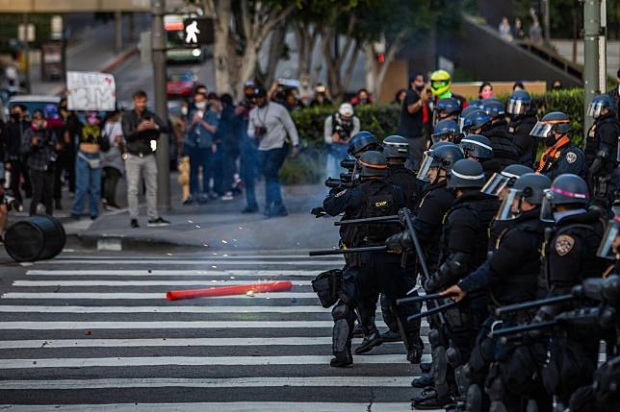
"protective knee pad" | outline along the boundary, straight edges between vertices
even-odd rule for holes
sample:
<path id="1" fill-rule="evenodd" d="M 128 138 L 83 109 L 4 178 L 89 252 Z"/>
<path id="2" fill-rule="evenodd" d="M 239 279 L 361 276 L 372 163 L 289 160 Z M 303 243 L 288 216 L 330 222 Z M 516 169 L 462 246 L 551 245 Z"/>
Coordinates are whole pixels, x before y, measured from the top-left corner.
<path id="1" fill-rule="evenodd" d="M 447 380 L 448 365 L 446 357 L 446 351 L 443 346 L 439 346 L 432 349 L 433 359 L 433 377 L 436 387 L 437 385 L 446 384 Z"/>
<path id="2" fill-rule="evenodd" d="M 464 362 L 462 358 L 461 353 L 459 349 L 453 346 L 450 346 L 446 351 L 446 355 L 448 363 L 454 368 L 456 368 L 463 364 Z"/>
<path id="3" fill-rule="evenodd" d="M 481 389 L 479 385 L 475 384 L 470 384 L 467 390 L 466 400 L 465 405 L 465 412 L 482 412 L 483 397 Z"/>
<path id="4" fill-rule="evenodd" d="M 461 365 L 454 368 L 454 372 L 455 380 L 459 393 L 463 399 L 467 396 L 467 392 L 470 385 L 470 381 L 466 375 L 465 369 L 465 365 Z"/>
<path id="5" fill-rule="evenodd" d="M 332 308 L 332 316 L 335 322 L 336 321 L 344 319 L 348 319 L 351 316 L 352 312 L 349 307 L 345 304 L 341 302 Z"/>
<path id="6" fill-rule="evenodd" d="M 442 341 L 440 332 L 436 329 L 432 329 L 431 331 L 430 329 L 428 336 L 429 342 L 433 348 L 435 347 L 442 346 Z"/>

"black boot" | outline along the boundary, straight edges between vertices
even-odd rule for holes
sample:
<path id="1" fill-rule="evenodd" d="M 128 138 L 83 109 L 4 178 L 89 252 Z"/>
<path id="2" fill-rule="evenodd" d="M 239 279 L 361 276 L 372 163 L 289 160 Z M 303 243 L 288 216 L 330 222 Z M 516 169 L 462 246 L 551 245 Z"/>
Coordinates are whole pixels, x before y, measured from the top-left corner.
<path id="1" fill-rule="evenodd" d="M 334 357 L 330 361 L 330 366 L 335 367 L 349 367 L 353 365 L 353 361 L 350 349 L 346 349 L 345 351 L 334 353 Z"/>
<path id="2" fill-rule="evenodd" d="M 357 355 L 366 353 L 370 351 L 375 347 L 381 345 L 383 342 L 380 334 L 376 330 L 364 338 L 361 344 L 354 350 Z"/>
<path id="3" fill-rule="evenodd" d="M 389 329 L 381 335 L 381 338 L 383 342 L 398 342 L 403 340 L 401 335 L 399 331 L 394 331 L 390 329 Z"/>
<path id="4" fill-rule="evenodd" d="M 429 373 L 424 373 L 421 377 L 413 379 L 412 384 L 411 382 L 412 387 L 423 389 L 429 387 L 433 386 L 434 382 L 433 375 Z"/>

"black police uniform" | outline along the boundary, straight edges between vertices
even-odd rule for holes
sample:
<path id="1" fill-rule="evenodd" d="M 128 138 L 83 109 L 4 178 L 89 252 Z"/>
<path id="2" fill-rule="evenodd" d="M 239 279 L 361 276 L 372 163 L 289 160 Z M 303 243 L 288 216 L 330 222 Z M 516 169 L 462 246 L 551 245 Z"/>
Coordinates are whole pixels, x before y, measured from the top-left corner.
<path id="1" fill-rule="evenodd" d="M 457 198 L 446 216 L 441 237 L 441 245 L 440 266 L 437 273 L 424 285 L 428 292 L 435 292 L 446 286 L 453 285 L 468 273 L 482 264 L 487 259 L 488 241 L 488 227 L 497 210 L 497 199 L 477 191 L 470 191 Z M 475 297 L 468 296 L 456 307 L 443 312 L 444 324 L 440 326 L 440 337 L 448 339 L 449 347 L 443 354 L 441 340 L 435 349 L 434 377 L 438 398 L 446 397 L 450 371 L 447 364 L 453 368 L 455 381 L 461 395 L 464 396 L 470 383 L 463 367 L 469 359 L 479 327 L 487 315 L 485 297 L 480 295 Z"/>
<path id="2" fill-rule="evenodd" d="M 617 168 L 618 164 L 618 138 L 620 135 L 620 127 L 617 123 L 613 112 L 598 118 L 587 133 L 586 143 L 584 152 L 589 171 L 590 186 L 594 193 L 594 202 L 603 209 L 609 210 L 613 202 L 614 191 L 620 186 Z"/>
<path id="3" fill-rule="evenodd" d="M 374 307 L 376 307 L 376 294 L 378 290 L 384 293 L 393 305 L 397 299 L 404 297 L 415 286 L 412 280 L 401 267 L 401 255 L 384 252 L 367 252 L 358 254 L 344 270 L 342 287 L 339 294 L 340 299 L 331 312 L 334 319 L 333 347 L 334 359 L 333 366 L 344 366 L 351 363 L 350 347 L 355 316 L 354 309 L 365 302 L 372 302 L 371 296 L 375 296 Z M 392 215 L 405 205 L 404 196 L 401 189 L 382 180 L 368 180 L 361 183 L 358 187 L 337 192 L 332 191 L 322 204 L 327 213 L 334 216 L 344 212 L 352 218 L 363 218 Z M 402 230 L 399 224 L 383 224 L 379 225 L 358 225 L 352 240 L 351 247 L 379 245 L 383 245 L 388 237 Z M 416 310 L 412 305 L 401 305 L 397 314 L 406 335 L 420 334 L 405 319 Z M 374 311 L 375 308 L 359 307 L 360 312 Z"/>
<path id="4" fill-rule="evenodd" d="M 603 225 L 598 212 L 584 212 L 570 215 L 560 219 L 556 224 L 550 241 L 545 245 L 543 267 L 547 281 L 550 295 L 559 295 L 570 293 L 572 287 L 591 277 L 600 277 L 607 263 L 596 255 L 603 233 Z M 551 358 L 548 365 L 543 370 L 543 381 L 548 392 L 555 395 L 563 405 L 567 405 L 571 395 L 579 387 L 590 384 L 598 362 L 599 338 L 589 330 L 577 330 L 569 328 L 564 335 L 554 336 L 550 345 Z M 552 316 L 570 308 L 570 304 L 541 308 L 538 314 L 545 314 L 543 318 Z"/>
<path id="5" fill-rule="evenodd" d="M 520 162 L 519 161 L 519 151 L 517 146 L 514 141 L 513 135 L 509 133 L 507 121 L 500 119 L 492 124 L 488 130 L 482 132 L 481 134 L 486 137 L 491 141 L 493 149 L 493 158 L 498 161 L 500 170 L 503 170 L 506 166 Z"/>
<path id="6" fill-rule="evenodd" d="M 540 207 L 524 213 L 515 220 L 507 221 L 498 237 L 492 257 L 475 271 L 457 283 L 462 290 L 469 293 L 489 287 L 489 303 L 491 308 L 537 299 L 539 291 L 539 279 L 541 267 L 540 252 L 544 239 L 545 225 L 539 219 Z M 551 404 L 551 399 L 544 392 L 536 389 L 542 386 L 540 379 L 533 379 L 532 376 L 539 376 L 538 362 L 523 362 L 533 356 L 538 360 L 544 359 L 546 352 L 546 345 L 521 346 L 513 345 L 504 346 L 494 338 L 488 337 L 497 319 L 492 314 L 484 323 L 479 333 L 469 361 L 469 367 L 472 384 L 469 399 L 475 396 L 482 401 L 484 392 L 482 388 L 492 363 L 489 385 L 486 391 L 491 399 L 484 398 L 484 405 L 488 405 L 489 401 L 500 402 L 509 410 L 518 410 L 530 397 L 537 401 L 540 410 Z M 502 327 L 512 326 L 519 322 L 530 322 L 529 318 L 513 322 L 504 320 Z M 497 353 L 502 355 L 496 358 Z"/>
<path id="7" fill-rule="evenodd" d="M 537 122 L 537 119 L 534 113 L 529 113 L 524 116 L 515 119 L 509 123 L 508 130 L 514 137 L 514 141 L 519 151 L 519 163 L 532 168 L 535 163 L 539 142 L 537 138 L 530 135 L 531 131 Z"/>
<path id="8" fill-rule="evenodd" d="M 544 153 L 538 168 L 537 172 L 543 174 L 553 180 L 560 175 L 568 173 L 577 175 L 583 178 L 587 176 L 587 166 L 584 154 L 582 150 L 571 142 L 567 140 L 567 143 L 554 150 L 549 150 Z"/>
<path id="9" fill-rule="evenodd" d="M 401 187 L 405 196 L 405 203 L 408 208 L 412 210 L 414 209 L 419 198 L 420 191 L 417 176 L 415 173 L 403 165 L 388 165 L 388 174 L 387 181 L 393 185 Z"/>

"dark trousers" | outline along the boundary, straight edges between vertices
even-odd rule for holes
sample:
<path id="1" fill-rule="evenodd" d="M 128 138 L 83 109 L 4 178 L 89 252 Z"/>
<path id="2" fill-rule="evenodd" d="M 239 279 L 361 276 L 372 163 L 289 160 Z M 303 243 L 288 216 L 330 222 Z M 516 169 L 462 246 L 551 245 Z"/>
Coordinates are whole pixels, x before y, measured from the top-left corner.
<path id="1" fill-rule="evenodd" d="M 288 146 L 286 143 L 282 148 L 263 151 L 259 151 L 259 156 L 262 174 L 265 178 L 266 190 L 266 211 L 273 207 L 274 208 L 282 207 L 283 203 L 281 192 L 281 188 L 279 180 L 279 172 L 286 158 L 288 150 Z"/>
<path id="2" fill-rule="evenodd" d="M 212 151 L 211 147 L 205 148 L 198 148 L 194 147 L 187 151 L 190 158 L 190 193 L 195 196 L 201 193 L 209 193 L 210 167 L 212 156 Z M 203 185 L 202 191 L 200 190 L 199 179 L 199 168 L 202 167 Z"/>
<path id="3" fill-rule="evenodd" d="M 38 203 L 44 203 L 47 215 L 53 215 L 53 209 L 54 177 L 54 169 L 50 169 L 52 170 L 44 171 L 30 170 L 30 176 L 33 190 L 29 213 L 32 216 L 36 215 Z"/>
<path id="4" fill-rule="evenodd" d="M 240 176 L 244 183 L 246 192 L 246 202 L 248 207 L 253 208 L 257 208 L 258 206 L 255 193 L 255 182 L 257 174 L 258 156 L 258 152 L 256 144 L 256 139 L 245 138 L 242 142 L 241 146 L 240 161 Z"/>
<path id="5" fill-rule="evenodd" d="M 213 179 L 213 191 L 219 195 L 223 195 L 225 191 L 227 191 L 223 184 L 223 178 L 224 176 L 223 171 L 224 155 L 223 151 L 222 146 L 218 144 L 216 152 L 212 154 L 210 165 L 210 174 Z"/>
<path id="6" fill-rule="evenodd" d="M 70 192 L 75 193 L 76 189 L 76 166 L 75 162 L 76 158 L 76 153 L 73 151 L 67 151 L 60 154 L 56 162 L 56 166 L 54 183 L 54 199 L 61 200 L 62 196 L 62 184 L 61 180 L 64 173 L 68 171 L 68 183 Z"/>
<path id="7" fill-rule="evenodd" d="M 103 167 L 103 197 L 108 205 L 117 206 L 116 200 L 116 194 L 117 186 L 118 182 L 122 175 L 122 173 L 117 169 L 113 167 Z"/>
<path id="8" fill-rule="evenodd" d="M 234 177 L 236 170 L 236 160 L 239 156 L 239 150 L 232 148 L 223 148 L 222 176 L 222 188 L 223 192 L 231 191 L 234 181 Z"/>
<path id="9" fill-rule="evenodd" d="M 10 184 L 10 188 L 13 196 L 18 202 L 23 203 L 23 200 L 20 187 L 22 176 L 24 176 L 24 180 L 26 180 L 26 176 L 24 174 L 26 171 L 24 162 L 17 160 L 10 160 L 11 167 Z"/>

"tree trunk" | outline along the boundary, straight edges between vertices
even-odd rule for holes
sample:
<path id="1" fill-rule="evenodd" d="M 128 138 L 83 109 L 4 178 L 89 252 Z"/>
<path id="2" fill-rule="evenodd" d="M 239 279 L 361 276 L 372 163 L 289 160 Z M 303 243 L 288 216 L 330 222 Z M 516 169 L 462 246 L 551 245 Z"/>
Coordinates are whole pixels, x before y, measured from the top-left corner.
<path id="1" fill-rule="evenodd" d="M 377 77 L 378 71 L 377 66 L 378 64 L 375 58 L 375 54 L 374 49 L 371 44 L 367 44 L 364 46 L 366 74 L 365 79 L 365 87 L 373 97 L 377 98 Z"/>
<path id="2" fill-rule="evenodd" d="M 297 65 L 298 69 L 297 73 L 297 77 L 300 78 L 305 74 L 309 74 L 310 67 L 311 66 L 307 65 L 308 60 L 307 56 L 309 52 L 308 47 L 308 38 L 309 34 L 306 29 L 307 27 L 302 23 L 293 23 L 293 30 L 294 30 L 297 47 L 298 57 L 298 63 Z"/>
<path id="3" fill-rule="evenodd" d="M 245 54 L 241 60 L 237 78 L 235 84 L 235 88 L 237 92 L 237 96 L 241 96 L 243 92 L 243 84 L 248 81 L 253 79 L 258 58 L 258 53 L 257 44 L 251 39 L 247 39 Z"/>
<path id="4" fill-rule="evenodd" d="M 267 65 L 264 71 L 264 85 L 271 85 L 274 79 L 277 67 L 283 52 L 286 40 L 287 27 L 285 23 L 281 23 L 271 34 L 271 38 L 268 56 Z"/>
<path id="5" fill-rule="evenodd" d="M 217 2 L 216 17 L 214 31 L 214 45 L 213 58 L 215 69 L 215 85 L 217 94 L 229 93 L 233 92 L 231 80 L 231 63 L 231 59 L 233 55 L 229 54 L 229 43 L 231 12 L 231 0 L 220 0 Z"/>

